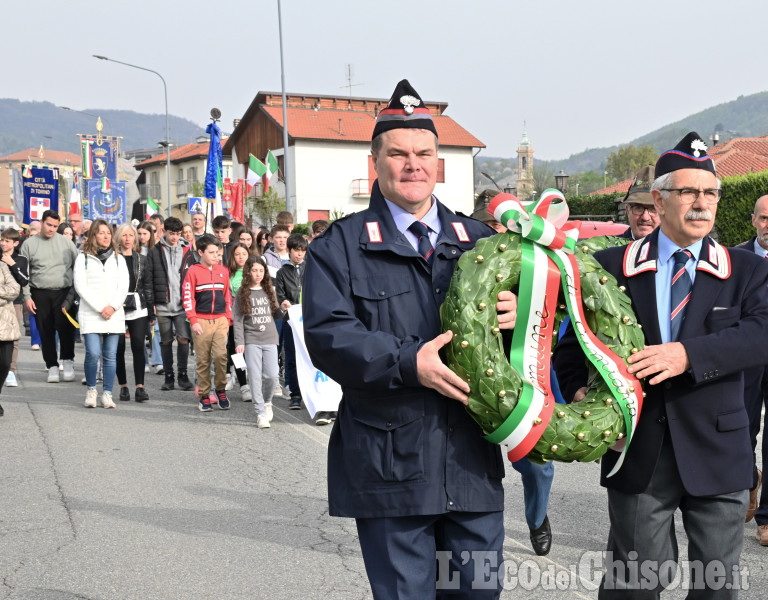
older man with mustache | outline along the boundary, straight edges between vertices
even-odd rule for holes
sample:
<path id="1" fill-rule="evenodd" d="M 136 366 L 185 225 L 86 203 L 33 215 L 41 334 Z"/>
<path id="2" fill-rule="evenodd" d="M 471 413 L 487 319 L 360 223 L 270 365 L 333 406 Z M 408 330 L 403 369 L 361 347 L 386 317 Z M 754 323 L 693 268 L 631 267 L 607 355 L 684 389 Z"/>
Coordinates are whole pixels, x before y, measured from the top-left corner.
<path id="1" fill-rule="evenodd" d="M 611 528 L 607 544 L 606 571 L 598 598 L 656 598 L 675 576 L 678 551 L 674 522 L 676 510 L 680 510 L 688 540 L 691 598 L 736 598 L 743 581 L 739 564 L 749 489 L 752 485 L 752 454 L 743 391 L 743 369 L 768 363 L 768 262 L 744 250 L 724 248 L 709 238 L 721 193 L 714 165 L 699 135 L 691 132 L 674 148 L 659 157 L 651 191 L 660 222 L 659 229 L 625 247 L 612 248 L 596 254 L 596 258 L 626 289 L 649 344 L 630 358 L 630 370 L 644 382 L 645 399 L 636 432 L 619 473 L 607 478 L 620 454 L 610 451 L 603 460 L 601 484 L 607 488 Z M 554 362 L 565 398 L 581 398 L 586 380 L 584 362 L 570 334 L 559 345 Z"/>

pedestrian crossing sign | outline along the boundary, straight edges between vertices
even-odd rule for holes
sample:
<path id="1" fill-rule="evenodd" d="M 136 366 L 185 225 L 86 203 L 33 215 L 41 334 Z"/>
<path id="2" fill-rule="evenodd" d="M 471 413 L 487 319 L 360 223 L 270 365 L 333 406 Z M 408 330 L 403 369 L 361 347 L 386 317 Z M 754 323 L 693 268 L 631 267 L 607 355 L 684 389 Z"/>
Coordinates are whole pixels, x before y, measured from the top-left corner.
<path id="1" fill-rule="evenodd" d="M 202 199 L 198 197 L 189 197 L 189 214 L 202 213 L 204 212 L 203 208 Z"/>

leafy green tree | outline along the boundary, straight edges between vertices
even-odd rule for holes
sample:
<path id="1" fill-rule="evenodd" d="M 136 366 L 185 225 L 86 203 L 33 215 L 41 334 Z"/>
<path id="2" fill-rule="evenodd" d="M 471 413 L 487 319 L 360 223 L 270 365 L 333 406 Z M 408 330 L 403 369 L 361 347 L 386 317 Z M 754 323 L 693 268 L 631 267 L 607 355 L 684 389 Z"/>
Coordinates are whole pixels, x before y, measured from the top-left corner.
<path id="1" fill-rule="evenodd" d="M 276 222 L 277 213 L 286 209 L 286 203 L 284 198 L 278 196 L 277 191 L 273 188 L 271 188 L 263 197 L 248 198 L 247 203 L 249 214 L 258 222 L 268 228 L 271 228 Z"/>
<path id="2" fill-rule="evenodd" d="M 573 196 L 580 195 L 590 194 L 605 187 L 616 183 L 616 179 L 612 176 L 606 176 L 604 173 L 592 170 L 581 173 L 572 174 L 568 182 L 569 189 L 568 193 Z"/>
<path id="3" fill-rule="evenodd" d="M 606 172 L 619 181 L 625 180 L 634 176 L 643 166 L 655 164 L 659 154 L 649 145 L 645 145 L 638 147 L 630 145 L 621 148 L 617 151 L 610 154 L 606 163 Z"/>
<path id="4" fill-rule="evenodd" d="M 533 172 L 534 187 L 537 198 L 546 189 L 551 188 L 555 188 L 554 170 L 549 167 L 549 163 L 545 162 L 540 163 L 534 163 Z"/>

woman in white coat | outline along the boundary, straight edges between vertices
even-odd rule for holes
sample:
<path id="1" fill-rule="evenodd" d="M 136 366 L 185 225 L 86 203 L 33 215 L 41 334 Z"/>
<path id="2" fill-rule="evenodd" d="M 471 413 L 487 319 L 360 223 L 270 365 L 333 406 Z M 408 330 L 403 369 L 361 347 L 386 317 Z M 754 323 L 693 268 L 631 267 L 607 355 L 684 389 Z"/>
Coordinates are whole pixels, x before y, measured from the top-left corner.
<path id="1" fill-rule="evenodd" d="M 103 384 L 101 403 L 104 408 L 115 408 L 112 393 L 116 369 L 116 353 L 120 335 L 125 334 L 125 316 L 123 306 L 129 288 L 129 276 L 125 261 L 115 250 L 111 226 L 105 220 L 97 219 L 92 224 L 87 237 L 76 260 L 74 270 L 74 286 L 80 298 L 79 321 L 86 349 L 84 366 L 87 388 L 85 406 L 92 409 L 97 405 L 97 370 L 100 355 L 102 360 Z"/>

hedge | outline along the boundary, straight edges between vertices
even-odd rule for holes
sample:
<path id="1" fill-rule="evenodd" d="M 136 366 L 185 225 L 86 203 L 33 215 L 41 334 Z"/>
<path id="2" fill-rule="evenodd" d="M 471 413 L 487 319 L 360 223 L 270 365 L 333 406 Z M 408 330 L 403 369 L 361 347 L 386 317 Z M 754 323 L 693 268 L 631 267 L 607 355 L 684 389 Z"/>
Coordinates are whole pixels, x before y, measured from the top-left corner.
<path id="1" fill-rule="evenodd" d="M 761 196 L 768 194 L 768 172 L 762 172 L 722 178 L 722 197 L 718 205 L 715 226 L 719 242 L 726 246 L 734 246 L 749 239 L 755 235 L 755 230 L 751 222 L 751 216 L 756 200 Z"/>
<path id="2" fill-rule="evenodd" d="M 571 217 L 577 217 L 581 215 L 610 215 L 614 221 L 618 220 L 618 206 L 616 202 L 616 198 L 621 198 L 625 195 L 619 191 L 615 193 L 596 195 L 590 195 L 568 196 L 567 201 Z"/>

